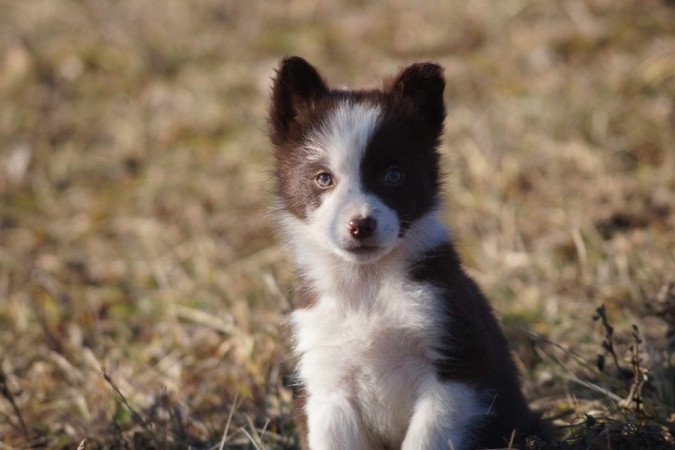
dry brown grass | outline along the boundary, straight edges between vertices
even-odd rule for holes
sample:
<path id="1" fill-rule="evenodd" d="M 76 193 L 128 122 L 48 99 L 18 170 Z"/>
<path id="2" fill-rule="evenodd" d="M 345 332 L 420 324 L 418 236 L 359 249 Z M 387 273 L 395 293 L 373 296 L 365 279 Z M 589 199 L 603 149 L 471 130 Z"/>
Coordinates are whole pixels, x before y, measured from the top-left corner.
<path id="1" fill-rule="evenodd" d="M 0 388 L 0 448 L 77 448 L 120 447 L 267 448 L 292 447 L 295 443 L 283 368 L 287 352 L 281 325 L 292 294 L 293 274 L 267 215 L 269 148 L 264 132 L 269 79 L 281 54 L 301 54 L 322 68 L 333 83 L 367 84 L 416 59 L 434 59 L 447 67 L 449 113 L 443 150 L 448 168 L 447 213 L 467 266 L 495 304 L 521 362 L 526 390 L 535 404 L 560 424 L 581 423 L 559 447 L 627 448 L 674 427 L 675 375 L 665 341 L 666 324 L 653 313 L 673 299 L 653 300 L 675 274 L 675 13 L 672 2 L 625 0 L 394 2 L 260 1 L 0 0 Z M 616 353 L 625 370 L 632 322 L 642 330 L 642 366 L 652 369 L 644 394 L 649 421 L 631 409 L 618 409 L 631 383 L 613 368 L 609 354 L 604 375 L 594 368 L 604 331 L 591 317 L 602 303 L 615 327 Z M 673 306 L 660 317 L 674 321 Z"/>

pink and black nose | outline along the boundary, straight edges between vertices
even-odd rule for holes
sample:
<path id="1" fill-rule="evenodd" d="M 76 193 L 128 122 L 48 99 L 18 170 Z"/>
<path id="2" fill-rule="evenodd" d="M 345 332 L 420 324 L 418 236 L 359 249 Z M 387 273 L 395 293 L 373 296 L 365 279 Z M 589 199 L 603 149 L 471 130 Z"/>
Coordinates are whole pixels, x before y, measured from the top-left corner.
<path id="1" fill-rule="evenodd" d="M 364 239 L 370 237 L 376 229 L 377 223 L 376 219 L 369 217 L 355 217 L 350 219 L 347 225 L 348 230 L 351 236 L 356 239 Z"/>

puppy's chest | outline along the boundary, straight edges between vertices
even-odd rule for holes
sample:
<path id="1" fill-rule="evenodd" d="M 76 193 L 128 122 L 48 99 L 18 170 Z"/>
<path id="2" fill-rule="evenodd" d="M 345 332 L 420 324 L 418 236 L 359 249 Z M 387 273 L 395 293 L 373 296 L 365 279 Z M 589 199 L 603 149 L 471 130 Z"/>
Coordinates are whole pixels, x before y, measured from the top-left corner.
<path id="1" fill-rule="evenodd" d="M 300 355 L 319 353 L 327 356 L 326 361 L 334 360 L 331 365 L 344 364 L 362 367 L 370 360 L 376 365 L 400 366 L 398 359 L 423 353 L 432 334 L 435 297 L 432 287 L 417 283 L 383 282 L 374 289 L 354 289 L 345 294 L 332 292 L 319 294 L 313 306 L 295 311 L 292 316 L 295 335 L 296 352 Z"/>
<path id="2" fill-rule="evenodd" d="M 363 299 L 358 307 L 344 308 L 344 302 L 355 300 L 325 295 L 310 309 L 296 311 L 293 315 L 296 340 L 296 351 L 300 357 L 299 373 L 310 395 L 338 390 L 346 391 L 359 407 L 362 417 L 376 433 L 382 436 L 402 437 L 412 412 L 416 383 L 433 368 L 428 358 L 434 320 L 429 317 L 434 299 L 432 290 L 421 286 L 385 286 Z"/>
<path id="3" fill-rule="evenodd" d="M 332 308 L 321 305 L 309 310 L 298 311 L 294 313 L 294 321 L 296 337 L 296 352 L 304 358 L 309 357 L 316 360 L 317 366 L 330 366 L 341 371 L 353 373 L 370 369 L 388 371 L 395 370 L 404 364 L 408 358 L 422 356 L 427 345 L 427 331 L 418 325 L 420 321 L 413 316 L 419 315 L 410 310 L 410 318 L 400 313 L 393 313 L 385 310 L 373 311 L 356 311 L 344 313 Z"/>

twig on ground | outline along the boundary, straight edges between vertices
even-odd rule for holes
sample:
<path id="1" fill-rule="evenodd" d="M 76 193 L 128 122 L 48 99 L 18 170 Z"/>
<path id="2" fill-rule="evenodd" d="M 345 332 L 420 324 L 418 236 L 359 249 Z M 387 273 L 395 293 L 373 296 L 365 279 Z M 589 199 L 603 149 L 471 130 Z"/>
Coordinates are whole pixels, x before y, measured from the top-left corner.
<path id="1" fill-rule="evenodd" d="M 575 376 L 566 376 L 565 378 L 575 383 L 600 393 L 617 402 L 621 402 L 623 399 L 619 396 L 604 388 L 596 384 L 579 378 Z"/>
<path id="2" fill-rule="evenodd" d="M 149 425 L 142 417 L 130 404 L 124 395 L 109 375 L 102 364 L 100 367 L 103 376 L 106 381 L 111 387 L 119 398 L 134 417 L 136 421 L 137 421 L 150 437 L 157 448 L 162 448 L 160 441 L 152 430 Z"/>
<path id="3" fill-rule="evenodd" d="M 633 329 L 632 336 L 634 340 L 630 347 L 630 359 L 633 375 L 628 395 L 619 404 L 621 407 L 633 410 L 636 414 L 645 415 L 644 406 L 643 388 L 645 383 L 648 379 L 648 369 L 642 366 L 641 348 L 642 340 L 639 335 L 639 328 L 633 324 Z"/>
<path id="4" fill-rule="evenodd" d="M 16 415 L 25 438 L 26 442 L 30 442 L 30 436 L 29 432 L 22 415 L 21 411 L 16 402 L 13 394 L 8 386 L 7 377 L 0 363 L 0 392 L 2 396 L 6 398 L 12 407 Z"/>
<path id="5" fill-rule="evenodd" d="M 236 392 L 228 417 L 218 449 L 223 450 L 225 442 L 226 442 L 227 436 L 232 419 L 237 406 L 238 396 L 238 392 Z"/>
<path id="6" fill-rule="evenodd" d="M 605 354 L 609 353 L 612 357 L 618 372 L 620 373 L 622 369 L 619 363 L 619 360 L 614 348 L 614 340 L 613 342 L 614 329 L 610 324 L 607 318 L 605 305 L 604 304 L 596 309 L 596 313 L 593 317 L 593 321 L 601 320 L 605 333 L 605 337 L 602 343 L 602 346 L 605 351 Z M 602 372 L 604 369 L 604 355 L 600 354 L 599 353 L 597 363 L 598 369 Z"/>
<path id="7" fill-rule="evenodd" d="M 250 442 L 257 450 L 261 450 L 260 446 L 258 444 L 252 435 L 244 428 L 241 428 L 242 431 L 246 436 Z"/>
<path id="8" fill-rule="evenodd" d="M 250 416 L 246 414 L 246 420 L 251 430 L 252 435 L 250 434 L 244 429 L 243 430 L 247 436 L 251 439 L 257 449 L 261 449 L 263 445 L 262 437 L 256 428 Z"/>

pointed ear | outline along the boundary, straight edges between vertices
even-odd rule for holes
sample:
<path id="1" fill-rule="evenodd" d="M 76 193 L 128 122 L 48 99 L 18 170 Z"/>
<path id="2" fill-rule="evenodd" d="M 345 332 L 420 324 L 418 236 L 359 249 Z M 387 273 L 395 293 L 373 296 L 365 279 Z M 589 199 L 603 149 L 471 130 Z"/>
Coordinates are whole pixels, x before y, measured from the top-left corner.
<path id="1" fill-rule="evenodd" d="M 433 63 L 415 63 L 403 69 L 400 73 L 391 83 L 389 87 L 391 93 L 409 100 L 423 116 L 434 128 L 438 127 L 440 131 L 445 115 L 445 105 L 443 95 L 445 84 L 442 67 Z"/>
<path id="2" fill-rule="evenodd" d="M 283 58 L 273 83 L 272 100 L 269 116 L 273 144 L 279 145 L 284 142 L 288 135 L 289 130 L 295 119 L 304 111 L 311 110 L 319 99 L 328 93 L 328 88 L 316 69 L 301 57 L 294 56 Z"/>

